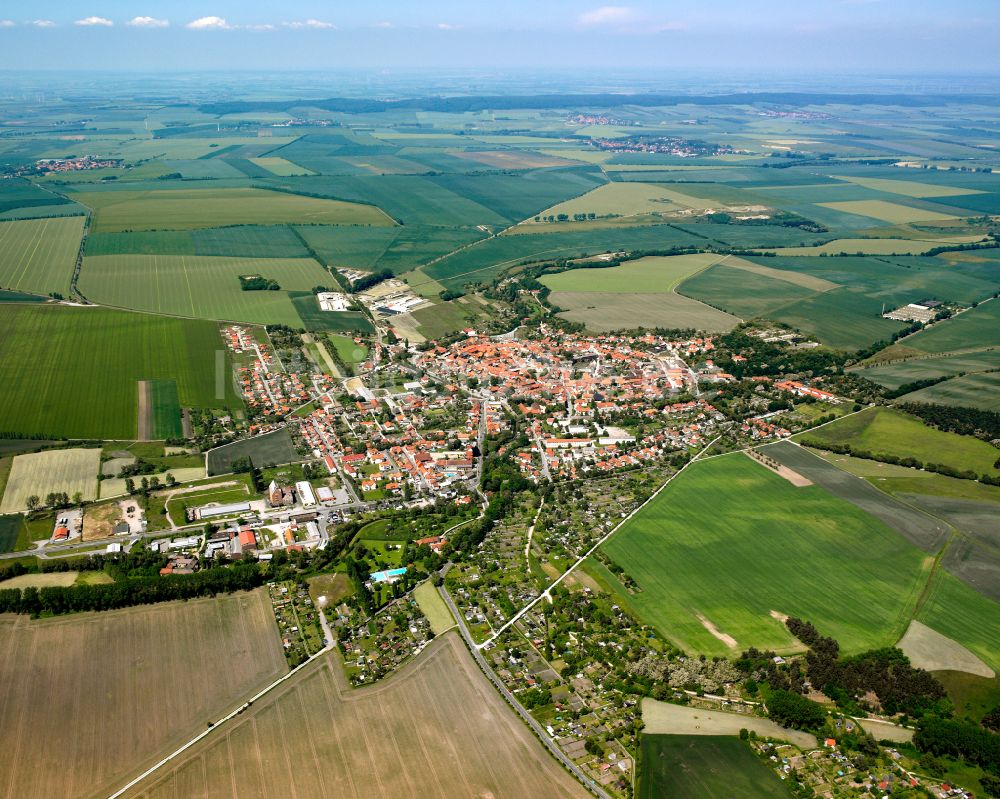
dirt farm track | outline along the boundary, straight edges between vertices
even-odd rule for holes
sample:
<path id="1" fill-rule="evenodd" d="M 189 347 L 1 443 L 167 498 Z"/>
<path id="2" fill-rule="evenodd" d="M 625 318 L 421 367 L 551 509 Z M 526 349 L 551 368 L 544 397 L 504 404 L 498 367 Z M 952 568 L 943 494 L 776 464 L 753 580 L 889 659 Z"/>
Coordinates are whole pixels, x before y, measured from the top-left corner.
<path id="1" fill-rule="evenodd" d="M 559 799 L 590 796 L 551 757 L 510 710 L 478 670 L 455 632 L 440 636 L 414 662 L 376 686 L 354 690 L 348 687 L 336 652 L 317 661 L 256 703 L 253 707 L 149 778 L 128 796 L 155 799 L 170 797 L 282 797 L 346 799 L 394 799 L 402 797 Z"/>

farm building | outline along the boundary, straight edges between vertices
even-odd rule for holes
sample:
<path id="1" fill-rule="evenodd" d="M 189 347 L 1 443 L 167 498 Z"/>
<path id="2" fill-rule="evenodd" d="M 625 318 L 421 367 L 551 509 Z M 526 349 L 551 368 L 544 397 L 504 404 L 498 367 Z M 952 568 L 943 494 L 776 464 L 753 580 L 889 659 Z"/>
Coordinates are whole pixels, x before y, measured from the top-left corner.
<path id="1" fill-rule="evenodd" d="M 241 502 L 222 505 L 218 505 L 203 507 L 198 510 L 198 518 L 204 519 L 250 512 L 251 506 L 249 502 Z"/>

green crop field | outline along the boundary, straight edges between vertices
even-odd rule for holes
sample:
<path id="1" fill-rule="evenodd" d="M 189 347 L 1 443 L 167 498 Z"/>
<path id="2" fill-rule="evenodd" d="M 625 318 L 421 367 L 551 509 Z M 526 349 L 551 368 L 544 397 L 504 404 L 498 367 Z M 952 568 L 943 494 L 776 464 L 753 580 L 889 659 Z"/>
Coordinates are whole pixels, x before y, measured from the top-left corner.
<path id="1" fill-rule="evenodd" d="M 953 215 L 919 208 L 883 200 L 861 200 L 857 201 L 831 202 L 819 204 L 824 207 L 856 215 L 865 216 L 895 224 L 912 222 L 943 221 L 954 219 L 958 214 Z"/>
<path id="2" fill-rule="evenodd" d="M 63 217 L 34 220 L 13 221 L 0 223 L 0 288 L 46 295 L 53 292 L 68 296 L 70 292 L 70 285 L 82 236 L 84 217 Z"/>
<path id="3" fill-rule="evenodd" d="M 171 379 L 148 380 L 151 401 L 152 439 L 182 438 L 183 434 L 181 419 L 181 408 L 176 381 Z"/>
<path id="4" fill-rule="evenodd" d="M 267 434 L 235 442 L 210 451 L 207 458 L 208 472 L 210 476 L 229 473 L 233 463 L 236 459 L 249 456 L 257 467 L 288 463 L 301 460 L 292 442 L 288 430 L 282 429 Z"/>
<path id="5" fill-rule="evenodd" d="M 360 363 L 368 356 L 368 348 L 364 344 L 359 345 L 350 337 L 338 335 L 330 335 L 327 340 L 336 350 L 345 363 Z"/>
<path id="6" fill-rule="evenodd" d="M 1000 373 L 991 373 L 970 375 L 954 378 L 927 388 L 906 395 L 900 400 L 907 401 L 970 407 L 975 407 L 985 410 L 1000 412 Z"/>
<path id="7" fill-rule="evenodd" d="M 8 306 L 0 316 L 0 359 L 9 377 L 0 383 L 0 432 L 54 437 L 134 439 L 137 429 L 137 381 L 147 379 L 176 379 L 180 403 L 186 407 L 242 407 L 228 374 L 230 361 L 225 355 L 225 397 L 216 398 L 216 353 L 225 351 L 215 323 L 143 315 L 98 308 L 35 306 Z"/>
<path id="8" fill-rule="evenodd" d="M 94 232 L 120 232 L 134 230 L 205 228 L 244 224 L 272 224 L 293 223 L 391 225 L 392 221 L 375 206 L 357 203 L 315 198 L 251 188 L 207 188 L 203 189 L 176 189 L 156 191 L 105 191 L 74 194 L 73 199 L 95 210 Z"/>
<path id="9" fill-rule="evenodd" d="M 814 290 L 762 274 L 749 272 L 726 263 L 719 263 L 685 280 L 678 289 L 685 295 L 720 308 L 724 308 L 746 319 L 770 315 L 787 305 L 814 296 Z"/>
<path id="10" fill-rule="evenodd" d="M 336 312 L 332 311 L 324 311 L 320 308 L 315 296 L 311 291 L 302 291 L 288 293 L 303 327 L 312 332 L 373 332 L 372 322 L 361 312 L 357 311 Z"/>
<path id="11" fill-rule="evenodd" d="M 720 332 L 727 332 L 740 323 L 738 318 L 690 298 L 673 293 L 639 293 L 629 294 L 618 292 L 601 293 L 595 292 L 559 292 L 551 293 L 549 299 L 552 304 L 562 309 L 560 317 L 584 324 L 589 330 L 600 332 L 641 327 L 652 328 L 658 327 Z"/>
<path id="12" fill-rule="evenodd" d="M 911 359 L 862 369 L 850 370 L 855 374 L 878 383 L 891 389 L 895 389 L 902 385 L 920 380 L 948 376 L 955 376 L 961 373 L 980 372 L 1000 368 L 1000 349 L 957 355 Z"/>
<path id="13" fill-rule="evenodd" d="M 626 262 L 617 266 L 601 268 L 588 268 L 572 269 L 542 277 L 541 282 L 555 292 L 636 293 L 671 293 L 686 279 L 727 257 L 707 253 L 664 257 L 648 257 Z"/>
<path id="14" fill-rule="evenodd" d="M 839 640 L 846 652 L 892 644 L 905 629 L 927 575 L 930 559 L 882 522 L 817 486 L 797 487 L 741 454 L 732 454 L 693 464 L 607 542 L 603 550 L 635 580 L 639 590 L 624 597 L 646 620 L 688 652 L 730 656 L 749 646 L 786 651 L 797 647 L 782 623 L 772 613 L 798 616 L 812 621 L 819 629 Z"/>
<path id="15" fill-rule="evenodd" d="M 310 175 L 315 173 L 311 171 L 280 157 L 261 157 L 248 159 L 253 163 L 274 175 L 281 176 Z"/>
<path id="16" fill-rule="evenodd" d="M 92 301 L 117 307 L 200 318 L 267 324 L 283 324 L 298 328 L 302 323 L 288 292 L 309 292 L 314 286 L 330 284 L 332 280 L 328 272 L 311 259 L 254 259 L 190 256 L 115 255 L 87 257 L 78 282 L 81 292 Z M 281 291 L 242 291 L 239 279 L 240 275 L 257 275 L 276 280 L 281 286 Z"/>
<path id="17" fill-rule="evenodd" d="M 23 526 L 23 517 L 19 514 L 10 514 L 6 515 L 0 515 L 0 553 L 5 553 L 14 551 Z"/>
<path id="18" fill-rule="evenodd" d="M 308 258 L 311 254 L 288 225 L 238 225 L 229 227 L 166 231 L 144 231 L 125 233 L 96 233 L 88 236 L 86 251 L 87 256 L 129 254 L 224 256 L 262 258 Z"/>
<path id="19" fill-rule="evenodd" d="M 641 799 L 689 799 L 693 797 L 724 797 L 728 799 L 789 799 L 792 795 L 784 782 L 763 762 L 755 755 L 747 743 L 731 736 L 646 735 L 641 738 L 642 761 L 637 796 Z"/>
<path id="20" fill-rule="evenodd" d="M 904 343 L 908 347 L 931 353 L 943 353 L 966 349 L 976 349 L 1000 345 L 1000 300 L 990 300 L 971 310 L 967 311 L 907 338 Z"/>
<path id="21" fill-rule="evenodd" d="M 52 207 L 68 205 L 68 201 L 63 197 L 38 187 L 22 178 L 0 180 L 0 213 L 5 213 L 27 209 L 37 209 L 39 213 L 44 213 L 61 210 Z"/>
<path id="22" fill-rule="evenodd" d="M 994 464 L 997 460 L 997 449 L 978 439 L 937 430 L 926 425 L 917 418 L 890 408 L 878 407 L 867 409 L 858 414 L 837 421 L 816 430 L 803 433 L 795 438 L 804 444 L 810 442 L 850 445 L 854 450 L 862 450 L 875 454 L 893 455 L 901 458 L 912 457 L 923 463 L 936 463 L 952 467 L 962 472 L 970 469 L 978 474 L 1000 475 Z"/>
<path id="23" fill-rule="evenodd" d="M 915 617 L 944 635 L 955 640 L 976 654 L 994 670 L 1000 671 L 1000 605 L 984 596 L 942 569 L 938 569 L 928 592 Z"/>

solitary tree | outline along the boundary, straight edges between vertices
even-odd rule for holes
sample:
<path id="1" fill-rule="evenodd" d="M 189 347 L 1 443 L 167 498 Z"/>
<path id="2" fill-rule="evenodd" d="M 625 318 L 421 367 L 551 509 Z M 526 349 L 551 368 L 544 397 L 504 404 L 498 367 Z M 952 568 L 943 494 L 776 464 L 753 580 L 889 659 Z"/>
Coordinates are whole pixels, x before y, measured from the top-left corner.
<path id="1" fill-rule="evenodd" d="M 35 511 L 39 506 L 40 500 L 39 496 L 35 495 L 30 495 L 27 499 L 26 503 L 29 511 Z"/>

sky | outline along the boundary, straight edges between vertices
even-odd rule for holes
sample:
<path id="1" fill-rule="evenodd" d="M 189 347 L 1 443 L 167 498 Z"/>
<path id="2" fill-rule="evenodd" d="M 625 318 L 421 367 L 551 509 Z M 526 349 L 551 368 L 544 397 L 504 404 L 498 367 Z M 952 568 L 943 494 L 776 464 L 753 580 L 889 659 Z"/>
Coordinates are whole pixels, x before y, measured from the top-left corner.
<path id="1" fill-rule="evenodd" d="M 87 69 L 132 71 L 512 68 L 535 69 L 611 69 L 768 71 L 837 70 L 879 72 L 1000 73 L 1000 0 L 634 0 L 612 0 L 611 4 L 581 0 L 371 0 L 363 3 L 340 0 L 269 0 L 0 0 L 0 70 Z"/>

